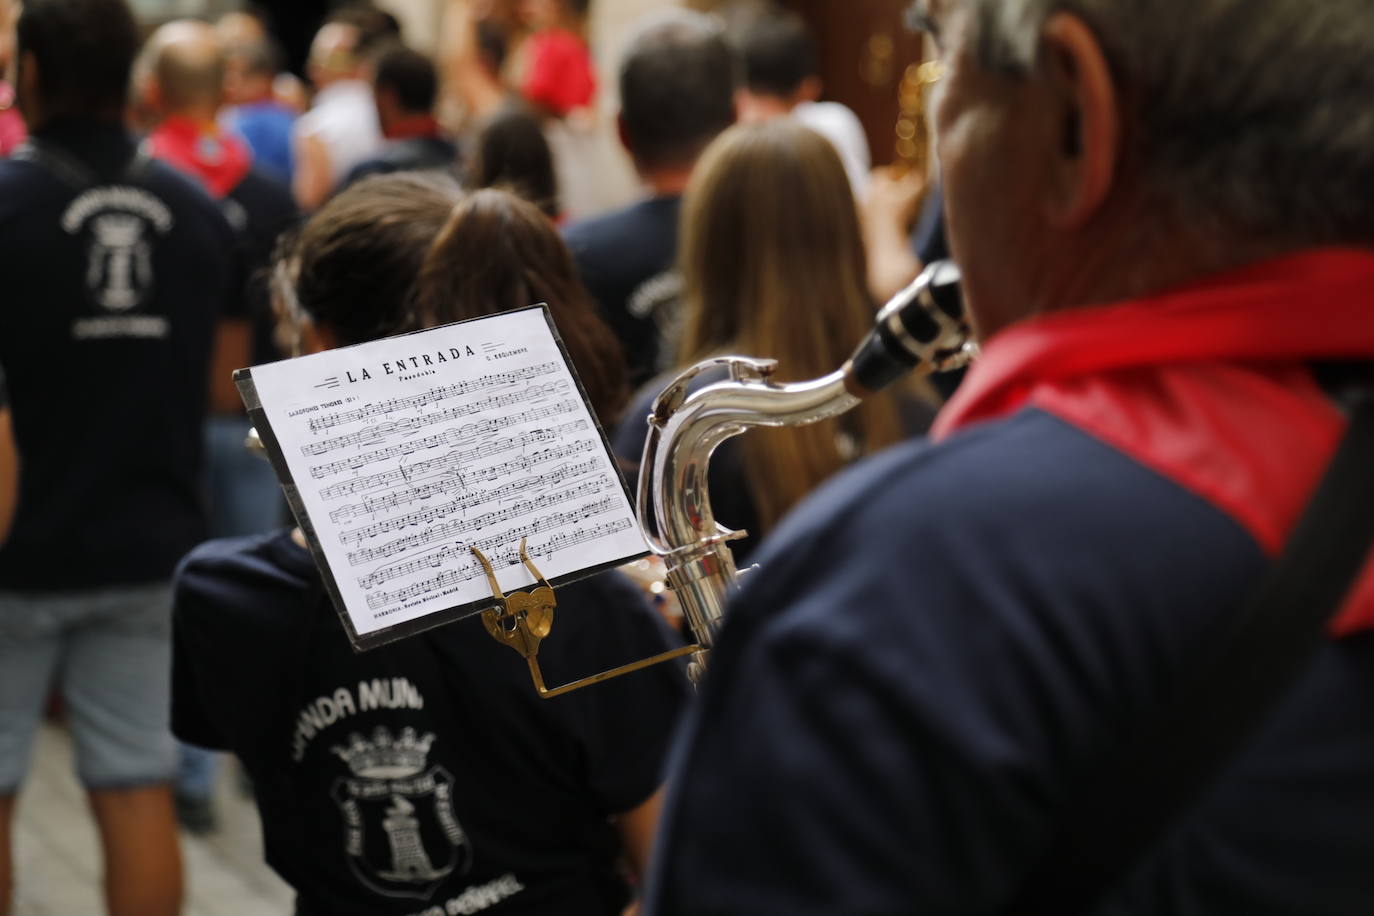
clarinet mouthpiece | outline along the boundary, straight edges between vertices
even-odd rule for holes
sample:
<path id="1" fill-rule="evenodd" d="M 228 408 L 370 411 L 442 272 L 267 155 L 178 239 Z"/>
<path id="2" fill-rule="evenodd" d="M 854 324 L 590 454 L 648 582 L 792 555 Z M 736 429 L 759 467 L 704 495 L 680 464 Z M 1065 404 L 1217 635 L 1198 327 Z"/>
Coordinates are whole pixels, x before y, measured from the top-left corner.
<path id="1" fill-rule="evenodd" d="M 966 364 L 976 351 L 964 312 L 958 267 L 952 261 L 938 261 L 927 266 L 913 283 L 890 300 L 879 312 L 873 330 L 860 345 L 845 366 L 846 379 L 857 394 L 876 393 L 911 372 L 923 375 L 958 368 Z"/>

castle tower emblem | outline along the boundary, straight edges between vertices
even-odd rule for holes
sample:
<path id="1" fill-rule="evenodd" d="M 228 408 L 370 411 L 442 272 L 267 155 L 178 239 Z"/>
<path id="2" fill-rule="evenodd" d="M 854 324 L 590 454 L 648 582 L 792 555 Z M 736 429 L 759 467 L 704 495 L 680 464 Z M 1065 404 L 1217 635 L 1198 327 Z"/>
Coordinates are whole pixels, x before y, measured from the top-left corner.
<path id="1" fill-rule="evenodd" d="M 351 775 L 335 781 L 333 796 L 343 816 L 345 850 L 353 875 L 374 892 L 389 896 L 428 899 L 451 874 L 465 872 L 471 863 L 471 847 L 452 810 L 453 778 L 442 766 L 428 767 L 428 756 L 436 737 L 431 732 L 421 736 L 411 727 L 394 737 L 388 728 L 377 727 L 368 739 L 354 732 L 347 747 L 333 746 L 332 753 L 343 761 Z"/>
<path id="2" fill-rule="evenodd" d="M 426 881 L 444 877 L 446 873 L 435 870 L 429 861 L 419 832 L 420 820 L 412 815 L 416 808 L 403 798 L 395 796 L 383 824 L 392 851 L 393 867 L 389 872 L 383 872 L 381 877 L 397 881 Z"/>
<path id="3" fill-rule="evenodd" d="M 87 285 L 98 302 L 110 311 L 125 311 L 141 303 L 149 292 L 152 282 L 151 246 L 145 235 L 145 222 L 140 216 L 115 212 L 98 215 L 91 223 L 93 239 L 88 259 Z"/>

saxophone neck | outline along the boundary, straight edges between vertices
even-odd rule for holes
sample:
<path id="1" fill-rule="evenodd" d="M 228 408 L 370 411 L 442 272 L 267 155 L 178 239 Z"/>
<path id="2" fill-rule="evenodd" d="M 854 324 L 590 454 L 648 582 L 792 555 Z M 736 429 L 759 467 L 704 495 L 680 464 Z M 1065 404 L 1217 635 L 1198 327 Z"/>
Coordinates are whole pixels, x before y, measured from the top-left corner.
<path id="1" fill-rule="evenodd" d="M 801 426 L 838 416 L 903 376 L 955 368 L 976 352 L 962 313 L 958 269 L 947 263 L 931 264 L 918 279 L 879 312 L 874 328 L 843 367 L 822 378 L 783 385 L 772 380 L 777 362 L 736 356 L 712 359 L 692 367 L 671 382 L 654 402 L 640 472 L 638 510 L 640 525 L 652 549 L 664 559 L 669 578 L 700 645 L 710 647 L 737 575 L 727 541 L 744 536 L 719 525 L 714 518 L 707 486 L 710 457 L 723 442 L 752 428 Z M 706 385 L 712 374 L 723 373 L 729 377 Z"/>

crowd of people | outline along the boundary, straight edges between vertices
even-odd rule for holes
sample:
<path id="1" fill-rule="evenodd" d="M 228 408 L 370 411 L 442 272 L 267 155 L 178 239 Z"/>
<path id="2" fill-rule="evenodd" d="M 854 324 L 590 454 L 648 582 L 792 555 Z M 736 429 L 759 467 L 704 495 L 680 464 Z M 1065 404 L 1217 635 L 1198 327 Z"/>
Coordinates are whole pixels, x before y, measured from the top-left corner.
<path id="1" fill-rule="evenodd" d="M 613 74 L 598 74 L 587 40 L 588 0 L 526 0 L 512 19 L 453 0 L 432 57 L 407 44 L 398 19 L 369 3 L 342 5 L 319 24 L 301 77 L 285 71 L 269 18 L 250 11 L 141 29 L 125 0 L 0 0 L 0 630 L 0 916 L 14 893 L 11 827 L 38 726 L 56 699 L 100 833 L 107 910 L 115 916 L 173 915 L 184 897 L 177 830 L 212 831 L 219 754 L 237 757 L 262 814 L 266 861 L 296 891 L 296 916 L 495 914 L 870 913 L 1349 916 L 1374 910 L 1374 565 L 1351 582 L 1320 566 L 1348 598 L 1323 612 L 1324 637 L 1287 641 L 1289 675 L 1222 710 L 1239 722 L 1196 763 L 1167 739 L 1197 733 L 1191 693 L 1233 681 L 1231 642 L 1255 611 L 1251 596 L 1286 548 L 1347 429 L 1374 396 L 1374 221 L 1361 193 L 1374 175 L 1368 112 L 1374 21 L 1356 0 L 1215 0 L 1156 11 L 1106 0 L 928 0 L 908 16 L 930 36 L 945 69 L 931 102 L 941 186 L 873 164 L 859 119 L 823 93 L 814 38 L 800 16 L 762 4 L 736 19 L 670 6 L 633 26 Z M 777 360 L 777 381 L 806 382 L 842 366 L 889 296 L 952 253 L 983 353 L 967 376 L 901 382 L 841 417 L 728 442 L 711 463 L 711 497 L 739 558 L 760 561 L 734 599 L 698 694 L 672 664 L 544 702 L 515 654 L 496 650 L 473 618 L 355 654 L 269 466 L 243 447 L 249 428 L 232 371 L 544 302 L 622 468 L 634 479 L 653 399 L 687 366 L 732 352 Z M 629 578 L 612 571 L 559 589 L 560 626 L 545 642 L 549 667 L 592 671 L 680 646 L 684 636 Z M 568 210 L 565 191 L 583 176 L 560 141 L 614 84 L 619 138 L 644 188 L 639 200 L 595 215 Z M 412 825 L 405 869 L 371 847 L 367 820 Z M 368 757 L 378 746 L 432 765 L 412 794 Z M 1317 601 L 1284 581 L 1290 604 Z"/>

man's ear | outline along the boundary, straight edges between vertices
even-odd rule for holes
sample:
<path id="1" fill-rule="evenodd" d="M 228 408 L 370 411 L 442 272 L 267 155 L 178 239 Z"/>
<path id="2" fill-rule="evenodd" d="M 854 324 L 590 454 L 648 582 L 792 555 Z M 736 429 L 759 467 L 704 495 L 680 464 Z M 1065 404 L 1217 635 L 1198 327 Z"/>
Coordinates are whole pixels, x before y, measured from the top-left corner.
<path id="1" fill-rule="evenodd" d="M 819 76 L 813 75 L 803 79 L 797 89 L 794 97 L 796 103 L 811 102 L 819 101 L 823 93 L 824 85 Z"/>
<path id="2" fill-rule="evenodd" d="M 1110 194 L 1115 178 L 1122 147 L 1120 97 L 1104 52 L 1094 32 L 1076 14 L 1060 12 L 1050 16 L 1043 33 L 1043 75 L 1050 94 L 1050 116 L 1055 119 L 1060 146 L 1051 155 L 1052 197 L 1046 203 L 1046 217 L 1052 224 L 1068 229 L 1081 227 L 1093 217 Z"/>
<path id="3" fill-rule="evenodd" d="M 633 157 L 635 151 L 629 137 L 628 131 L 625 124 L 623 111 L 617 112 L 616 123 L 617 134 L 619 141 L 626 151 Z"/>

